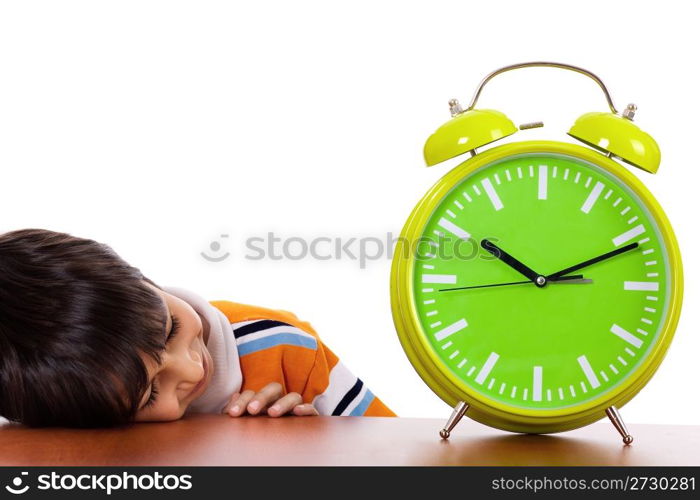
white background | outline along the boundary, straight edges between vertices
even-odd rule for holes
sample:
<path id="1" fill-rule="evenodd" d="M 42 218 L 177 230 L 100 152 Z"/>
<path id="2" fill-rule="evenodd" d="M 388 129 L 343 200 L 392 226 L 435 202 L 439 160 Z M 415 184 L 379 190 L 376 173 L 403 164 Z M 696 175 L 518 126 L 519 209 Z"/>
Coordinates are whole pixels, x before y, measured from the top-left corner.
<path id="1" fill-rule="evenodd" d="M 408 214 L 423 193 L 456 162 L 425 169 L 422 158 L 423 140 L 448 118 L 447 99 L 457 96 L 466 105 L 482 76 L 499 66 L 529 60 L 554 60 L 583 66 L 599 74 L 609 87 L 619 109 L 634 101 L 640 108 L 635 122 L 658 140 L 664 158 L 657 176 L 634 170 L 663 206 L 675 229 L 684 256 L 686 300 L 675 339 L 654 380 L 622 410 L 628 422 L 699 424 L 699 376 L 698 235 L 697 94 L 700 83 L 694 54 L 700 42 L 695 17 L 670 3 L 590 1 L 574 5 L 566 2 L 324 2 L 92 1 L 2 2 L 0 14 L 0 231 L 30 227 L 43 227 L 105 242 L 157 283 L 191 288 L 210 300 L 224 299 L 290 310 L 312 323 L 329 346 L 400 416 L 444 418 L 451 410 L 420 381 L 398 344 L 389 309 L 389 259 L 373 260 L 364 271 L 352 260 L 246 261 L 244 239 L 274 231 L 281 237 L 350 237 L 398 235 Z M 545 129 L 516 133 L 516 140 L 543 137 L 568 141 L 565 132 L 582 112 L 607 110 L 603 95 L 593 82 L 573 73 L 541 68 L 499 76 L 486 88 L 479 106 L 498 108 L 518 123 L 544 120 Z M 205 261 L 200 255 L 216 239 L 233 255 L 219 264 Z"/>

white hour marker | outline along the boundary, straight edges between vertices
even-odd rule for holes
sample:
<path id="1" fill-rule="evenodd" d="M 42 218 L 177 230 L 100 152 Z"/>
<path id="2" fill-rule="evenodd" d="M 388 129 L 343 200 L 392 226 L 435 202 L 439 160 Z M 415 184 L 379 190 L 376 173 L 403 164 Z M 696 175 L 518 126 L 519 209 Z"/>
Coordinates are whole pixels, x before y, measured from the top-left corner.
<path id="1" fill-rule="evenodd" d="M 623 244 L 641 234 L 645 232 L 644 225 L 640 224 L 629 230 L 619 235 L 612 239 L 612 241 L 615 246 L 619 246 Z"/>
<path id="2" fill-rule="evenodd" d="M 444 217 L 439 220 L 438 225 L 443 228 L 452 233 L 456 236 L 467 241 L 470 237 L 470 233 L 455 224 Z"/>
<path id="3" fill-rule="evenodd" d="M 495 190 L 489 178 L 487 178 L 482 180 L 482 185 L 484 189 L 496 211 L 503 209 L 503 204 Z"/>
<path id="4" fill-rule="evenodd" d="M 542 366 L 533 366 L 533 391 L 532 395 L 533 397 L 533 401 L 542 401 Z"/>
<path id="5" fill-rule="evenodd" d="M 642 345 L 643 341 L 638 338 L 631 333 L 625 330 L 619 326 L 614 323 L 610 330 L 615 335 L 629 343 L 638 349 Z"/>
<path id="6" fill-rule="evenodd" d="M 493 367 L 498 360 L 500 355 L 492 351 L 487 360 L 479 372 L 475 380 L 478 384 L 482 384 L 488 376 Z"/>
<path id="7" fill-rule="evenodd" d="M 542 200 L 546 200 L 547 198 L 548 183 L 547 174 L 548 169 L 547 165 L 540 165 L 538 171 L 538 199 Z"/>
<path id="8" fill-rule="evenodd" d="M 601 193 L 604 188 L 604 184 L 600 182 L 597 182 L 589 194 L 587 198 L 581 208 L 584 213 L 588 214 L 598 199 Z"/>
<path id="9" fill-rule="evenodd" d="M 456 275 L 427 274 L 422 274 L 422 283 L 435 283 L 452 284 L 456 284 Z"/>
<path id="10" fill-rule="evenodd" d="M 577 360 L 593 389 L 599 388 L 600 383 L 597 377 L 585 355 L 577 357 Z"/>
<path id="11" fill-rule="evenodd" d="M 659 282 L 644 282 L 628 281 L 624 281 L 624 290 L 637 291 L 659 291 Z"/>
<path id="12" fill-rule="evenodd" d="M 464 318 L 442 329 L 435 333 L 435 337 L 438 342 L 441 341 L 459 331 L 460 331 L 468 326 L 467 322 Z"/>

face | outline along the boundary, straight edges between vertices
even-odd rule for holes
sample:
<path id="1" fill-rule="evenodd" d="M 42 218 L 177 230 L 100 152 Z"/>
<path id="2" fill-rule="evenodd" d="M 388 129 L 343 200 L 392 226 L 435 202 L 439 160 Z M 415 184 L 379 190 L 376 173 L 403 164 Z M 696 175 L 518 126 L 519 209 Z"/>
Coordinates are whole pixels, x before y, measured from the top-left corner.
<path id="1" fill-rule="evenodd" d="M 165 335 L 167 339 L 166 349 L 162 354 L 162 364 L 158 365 L 149 356 L 141 355 L 147 369 L 150 382 L 140 402 L 139 408 L 134 421 L 169 421 L 181 418 L 190 404 L 204 393 L 211 379 L 214 368 L 212 358 L 205 345 L 209 334 L 209 324 L 186 301 L 148 284 L 163 300 L 163 315 L 165 326 Z"/>
<path id="2" fill-rule="evenodd" d="M 536 155 L 514 157 L 473 172 L 444 198 L 424 229 L 426 259 L 416 260 L 414 275 L 415 305 L 425 334 L 437 357 L 468 387 L 486 399 L 515 408 L 541 410 L 569 408 L 589 402 L 616 389 L 630 378 L 655 348 L 665 323 L 671 287 L 668 277 L 668 252 L 652 215 L 639 198 L 618 179 L 591 164 L 568 157 Z M 598 256 L 619 250 L 624 252 L 571 273 L 585 277 L 578 282 L 551 282 L 540 287 L 484 249 L 486 239 L 540 274 L 553 275 Z M 464 243 L 459 246 L 439 243 L 447 241 Z M 460 249 L 463 259 L 449 253 Z"/>

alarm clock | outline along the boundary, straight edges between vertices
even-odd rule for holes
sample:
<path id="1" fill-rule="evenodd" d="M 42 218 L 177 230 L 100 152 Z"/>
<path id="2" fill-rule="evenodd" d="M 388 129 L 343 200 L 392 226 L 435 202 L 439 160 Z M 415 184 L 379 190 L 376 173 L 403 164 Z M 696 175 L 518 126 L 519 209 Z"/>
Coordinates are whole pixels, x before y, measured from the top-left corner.
<path id="1" fill-rule="evenodd" d="M 656 141 L 633 122 L 637 107 L 631 104 L 619 114 L 604 83 L 596 75 L 580 67 L 554 62 L 528 62 L 498 69 L 483 78 L 466 110 L 455 100 L 449 101 L 452 118 L 427 139 L 423 152 L 428 167 L 465 153 L 469 156 L 432 186 L 412 211 L 397 242 L 391 268 L 391 311 L 401 345 L 414 368 L 431 390 L 454 409 L 440 435 L 445 440 L 463 415 L 490 426 L 519 433 L 552 433 L 578 428 L 608 416 L 627 445 L 633 440 L 618 410 L 641 390 L 658 368 L 674 335 L 681 308 L 683 285 L 681 257 L 673 230 L 660 205 L 628 166 L 655 174 L 661 162 Z M 503 112 L 475 107 L 485 85 L 496 75 L 527 67 L 550 67 L 577 72 L 594 80 L 606 96 L 609 112 L 590 112 L 577 119 L 567 134 L 583 144 L 546 140 L 494 143 L 523 129 L 543 126 L 536 122 L 517 127 Z"/>

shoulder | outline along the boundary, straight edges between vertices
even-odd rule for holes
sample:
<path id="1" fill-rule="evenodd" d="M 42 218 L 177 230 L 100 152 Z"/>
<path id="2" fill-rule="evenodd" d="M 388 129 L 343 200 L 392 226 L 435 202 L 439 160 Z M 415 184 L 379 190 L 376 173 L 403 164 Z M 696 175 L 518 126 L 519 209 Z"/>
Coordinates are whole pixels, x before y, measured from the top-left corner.
<path id="1" fill-rule="evenodd" d="M 315 336 L 289 323 L 274 319 L 255 319 L 251 320 L 231 323 L 232 328 L 238 348 L 239 356 L 243 356 L 265 350 L 278 347 L 289 347 L 306 349 L 316 351 L 319 343 Z"/>
<path id="2" fill-rule="evenodd" d="M 235 339 L 243 375 L 243 390 L 251 389 L 257 391 L 274 380 L 283 386 L 285 392 L 295 392 L 302 393 L 315 366 L 319 357 L 324 351 L 323 344 L 310 324 L 301 320 L 294 314 L 288 311 L 225 301 L 215 301 L 211 304 L 223 311 L 230 322 Z"/>
<path id="3" fill-rule="evenodd" d="M 243 328 L 242 332 L 248 332 L 256 329 L 256 333 L 286 325 L 318 340 L 318 335 L 309 322 L 300 320 L 295 314 L 289 311 L 223 300 L 216 300 L 209 303 L 221 311 L 222 311 L 232 325 L 239 325 L 235 328 Z M 245 326 L 248 322 L 251 326 Z"/>

